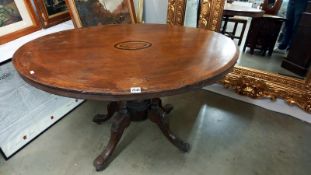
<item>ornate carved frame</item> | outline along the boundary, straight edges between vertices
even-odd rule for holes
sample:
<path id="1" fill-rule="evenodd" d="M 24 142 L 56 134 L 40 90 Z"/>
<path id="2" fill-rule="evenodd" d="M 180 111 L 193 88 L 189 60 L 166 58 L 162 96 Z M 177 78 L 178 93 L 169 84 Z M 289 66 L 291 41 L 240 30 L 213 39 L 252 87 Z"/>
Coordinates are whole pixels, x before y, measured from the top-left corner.
<path id="1" fill-rule="evenodd" d="M 167 19 L 167 24 L 174 25 L 183 25 L 184 21 L 185 11 L 186 5 L 186 1 L 184 0 L 168 0 L 168 4 Z"/>
<path id="2" fill-rule="evenodd" d="M 214 31 L 219 31 L 221 26 L 221 22 L 224 5 L 224 0 L 201 0 L 200 3 L 200 12 L 198 24 L 198 27 Z M 174 25 L 183 25 L 184 21 L 185 12 L 186 6 L 186 0 L 168 0 L 168 1 L 167 24 Z"/>
<path id="3" fill-rule="evenodd" d="M 225 77 L 220 83 L 224 85 L 227 89 L 228 88 L 234 89 L 237 94 L 244 95 L 254 98 L 269 98 L 274 101 L 276 98 L 280 98 L 284 100 L 291 105 L 296 105 L 307 112 L 311 113 L 311 84 L 309 81 L 301 80 L 289 77 L 267 72 L 254 69 L 237 66 L 235 66 L 234 70 Z"/>
<path id="4" fill-rule="evenodd" d="M 219 82 L 227 88 L 233 89 L 236 93 L 254 98 L 269 98 L 273 100 L 280 98 L 284 100 L 291 105 L 296 105 L 305 111 L 311 113 L 311 76 L 305 80 L 301 80 L 289 77 L 250 68 L 247 68 L 239 66 L 235 66 L 234 70 L 230 73 L 222 80 Z M 199 27 L 219 32 L 224 4 L 224 0 L 201 0 L 199 22 Z M 186 2 L 185 0 L 168 0 L 168 10 L 167 23 L 175 25 L 183 25 Z"/>
<path id="5" fill-rule="evenodd" d="M 201 0 L 200 9 L 199 22 L 198 27 L 203 28 L 214 31 L 220 31 L 221 24 L 223 11 L 224 5 L 224 0 Z"/>

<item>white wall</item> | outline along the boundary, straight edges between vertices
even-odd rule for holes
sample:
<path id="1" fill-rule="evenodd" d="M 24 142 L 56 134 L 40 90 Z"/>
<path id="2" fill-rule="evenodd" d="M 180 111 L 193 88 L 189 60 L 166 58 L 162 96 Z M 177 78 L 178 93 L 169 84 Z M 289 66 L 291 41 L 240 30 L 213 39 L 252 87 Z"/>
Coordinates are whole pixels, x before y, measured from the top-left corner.
<path id="1" fill-rule="evenodd" d="M 165 24 L 166 22 L 167 14 L 167 10 L 168 0 L 145 0 L 144 5 L 144 19 L 145 23 L 158 23 Z"/>

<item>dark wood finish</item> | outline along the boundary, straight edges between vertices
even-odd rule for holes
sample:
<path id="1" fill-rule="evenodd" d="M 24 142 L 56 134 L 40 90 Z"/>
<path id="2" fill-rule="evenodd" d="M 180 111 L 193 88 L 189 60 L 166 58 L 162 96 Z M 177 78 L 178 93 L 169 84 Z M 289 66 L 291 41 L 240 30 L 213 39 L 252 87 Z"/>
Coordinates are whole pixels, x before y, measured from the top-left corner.
<path id="1" fill-rule="evenodd" d="M 34 0 L 34 3 L 36 7 L 38 15 L 42 23 L 43 28 L 47 28 L 60 23 L 66 21 L 70 19 L 70 15 L 68 10 L 65 11 L 51 16 L 48 14 L 47 9 L 45 5 L 44 0 Z"/>
<path id="2" fill-rule="evenodd" d="M 287 69 L 301 76 L 305 76 L 308 72 L 311 61 L 311 53 L 310 49 L 311 43 L 311 11 L 309 12 L 304 12 L 301 17 L 296 33 L 297 34 L 293 37 L 293 41 L 290 49 L 289 50 L 287 57 L 283 60 L 282 65 L 282 67 Z M 311 6 L 310 3 L 309 1 L 309 6 Z"/>
<path id="3" fill-rule="evenodd" d="M 16 31 L 3 36 L 0 36 L 0 44 L 3 44 L 18 38 L 36 31 L 40 29 L 41 28 L 39 20 L 36 15 L 34 10 L 31 4 L 30 0 L 23 0 L 23 1 L 25 4 L 28 14 L 29 14 L 32 21 L 33 25 L 27 27 Z"/>
<path id="4" fill-rule="evenodd" d="M 126 102 L 121 102 L 119 107 L 120 109 L 117 114 L 113 117 L 112 123 L 110 140 L 109 140 L 108 144 L 101 154 L 94 160 L 94 163 L 93 163 L 97 171 L 103 170 L 107 165 L 108 161 L 117 145 L 121 138 L 124 131 L 130 124 L 131 120 L 127 109 Z"/>
<path id="5" fill-rule="evenodd" d="M 245 43 L 243 50 L 244 51 L 246 50 L 246 46 L 250 48 L 250 53 L 254 55 L 254 50 L 257 49 L 261 50 L 261 54 L 264 56 L 268 50 L 268 54 L 270 57 L 272 53 L 275 45 L 281 28 L 284 21 L 284 19 L 275 15 L 277 14 L 282 4 L 282 0 L 276 0 L 276 1 L 272 7 L 269 6 L 268 1 L 269 0 L 264 0 L 263 4 L 261 5 L 263 10 L 265 14 L 261 17 L 257 17 L 252 19 L 251 23 Z"/>
<path id="6" fill-rule="evenodd" d="M 95 117 L 93 121 L 100 123 L 112 117 L 111 137 L 108 144 L 101 154 L 94 161 L 94 165 L 97 171 L 102 170 L 108 165 L 113 152 L 121 138 L 124 131 L 129 125 L 131 121 L 143 121 L 148 118 L 158 125 L 160 129 L 170 142 L 183 152 L 188 152 L 191 146 L 180 139 L 170 131 L 168 120 L 166 115 L 173 110 L 173 105 L 162 106 L 162 101 L 157 97 L 176 94 L 197 89 L 221 79 L 225 74 L 231 70 L 238 58 L 238 50 L 232 40 L 218 33 L 201 29 L 187 28 L 176 26 L 154 24 L 152 25 L 115 25 L 101 26 L 65 31 L 39 38 L 21 47 L 14 55 L 13 62 L 18 72 L 27 82 L 40 89 L 60 95 L 79 98 L 116 101 L 109 104 L 107 108 L 108 114 Z M 131 87 L 141 87 L 141 92 L 131 94 Z"/>
<path id="7" fill-rule="evenodd" d="M 98 114 L 93 118 L 93 122 L 98 123 L 96 124 L 100 124 L 108 120 L 118 111 L 119 111 L 119 104 L 120 106 L 119 102 L 110 102 L 107 106 L 107 114 Z"/>
<path id="8" fill-rule="evenodd" d="M 227 31 L 226 30 L 224 34 L 232 39 L 238 39 L 238 45 L 240 46 L 243 39 L 244 34 L 246 29 L 247 21 L 247 19 L 245 19 L 237 17 L 230 17 L 227 22 L 231 22 L 234 23 L 234 27 L 232 32 Z M 242 30 L 240 34 L 241 35 L 237 35 L 236 32 L 238 25 L 238 24 L 242 24 Z"/>
<path id="9" fill-rule="evenodd" d="M 268 53 L 269 57 L 272 53 L 278 37 L 281 28 L 284 21 L 284 19 L 280 17 L 276 16 L 268 15 L 264 15 L 263 17 L 257 18 L 252 19 L 252 20 L 248 33 L 243 50 L 244 51 L 246 50 L 246 46 L 250 48 L 250 53 L 254 55 L 254 50 L 257 49 L 261 50 L 261 54 L 264 56 L 268 50 Z"/>
<path id="10" fill-rule="evenodd" d="M 23 46 L 14 54 L 13 62 L 18 71 L 25 80 L 36 87 L 55 94 L 76 98 L 117 101 L 122 100 L 132 100 L 172 95 L 203 87 L 220 79 L 229 72 L 236 62 L 238 57 L 238 52 L 236 47 L 230 39 L 220 34 L 206 30 L 156 24 L 150 25 L 111 25 L 74 30 L 64 31 L 34 40 Z M 134 41 L 136 40 L 150 42 L 152 46 L 144 49 L 136 50 L 125 50 L 114 48 L 115 44 L 127 41 Z M 131 87 L 141 87 L 142 92 L 138 94 L 133 94 L 129 91 Z"/>
<path id="11" fill-rule="evenodd" d="M 106 168 L 111 160 L 111 156 L 113 152 L 121 138 L 124 131 L 130 124 L 133 121 L 143 121 L 148 118 L 158 126 L 167 139 L 181 151 L 184 152 L 190 152 L 190 144 L 183 141 L 178 137 L 170 130 L 168 117 L 167 116 L 173 108 L 170 104 L 162 106 L 162 101 L 158 98 L 153 98 L 155 99 L 150 99 L 138 101 L 131 101 L 115 103 L 113 104 L 118 106 L 113 109 L 118 109 L 112 119 L 112 123 L 111 134 L 110 139 L 107 145 L 100 155 L 94 160 L 94 165 L 97 171 L 100 171 Z"/>
<path id="12" fill-rule="evenodd" d="M 73 22 L 76 28 L 86 27 L 93 26 L 91 25 L 85 25 L 81 20 L 80 15 L 78 11 L 76 6 L 76 2 L 72 0 L 66 0 L 66 4 L 67 4 L 69 8 L 70 14 L 72 16 Z M 106 115 L 101 114 L 97 114 L 93 119 L 94 122 L 99 124 L 106 121 L 111 118 L 116 109 L 115 107 L 117 106 L 114 102 L 109 104 L 108 107 L 108 114 Z M 132 23 L 137 23 L 137 20 L 133 0 L 127 0 L 129 11 L 131 17 Z M 105 15 L 102 11 L 102 10 L 95 9 L 96 13 L 95 18 L 103 18 L 106 16 Z M 116 48 L 124 48 L 124 46 L 127 46 L 126 43 L 120 43 L 115 45 Z M 97 2 L 93 1 L 94 4 L 97 4 L 95 3 Z M 94 8 L 93 10 L 90 11 L 94 11 Z M 97 7 L 99 6 L 94 6 Z M 136 44 L 137 46 L 137 41 Z"/>
<path id="13" fill-rule="evenodd" d="M 190 150 L 190 145 L 179 138 L 171 131 L 169 125 L 169 121 L 167 117 L 167 113 L 171 111 L 172 108 L 167 108 L 165 109 L 162 105 L 162 103 L 160 99 L 152 99 L 151 104 L 151 106 L 149 114 L 149 119 L 153 122 L 157 124 L 162 132 L 171 143 L 177 147 L 180 151 L 185 152 L 189 152 Z"/>

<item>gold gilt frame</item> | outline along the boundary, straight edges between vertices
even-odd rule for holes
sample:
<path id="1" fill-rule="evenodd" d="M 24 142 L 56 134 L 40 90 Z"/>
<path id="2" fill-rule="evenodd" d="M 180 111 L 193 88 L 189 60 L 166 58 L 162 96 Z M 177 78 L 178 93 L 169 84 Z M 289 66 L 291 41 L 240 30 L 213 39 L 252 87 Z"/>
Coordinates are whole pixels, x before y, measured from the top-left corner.
<path id="1" fill-rule="evenodd" d="M 167 19 L 167 24 L 172 25 L 180 25 L 182 26 L 184 22 L 185 11 L 186 5 L 186 0 L 168 0 L 168 4 Z"/>
<path id="2" fill-rule="evenodd" d="M 284 100 L 291 105 L 296 105 L 305 111 L 311 114 L 311 85 L 310 81 L 297 79 L 268 72 L 258 70 L 250 68 L 235 66 L 234 70 L 225 77 L 220 83 L 224 85 L 227 88 L 233 89 L 237 93 L 241 95 L 245 95 L 254 98 L 269 98 L 273 100 L 280 98 Z"/>
<path id="3" fill-rule="evenodd" d="M 227 88 L 233 89 L 236 93 L 257 99 L 258 98 L 269 98 L 274 101 L 278 98 L 285 100 L 289 105 L 296 105 L 305 111 L 311 114 L 311 83 L 310 74 L 308 80 L 302 80 L 267 72 L 239 66 L 235 66 L 232 72 L 219 82 Z M 201 0 L 199 22 L 199 27 L 219 32 L 224 5 L 224 0 Z M 168 10 L 167 23 L 174 25 L 183 25 L 186 2 L 185 0 L 168 0 Z"/>
<path id="4" fill-rule="evenodd" d="M 203 28 L 214 31 L 220 31 L 221 24 L 223 11 L 224 5 L 224 0 L 201 0 L 200 7 L 200 13 L 199 17 L 198 26 L 199 28 Z"/>
<path id="5" fill-rule="evenodd" d="M 224 5 L 224 0 L 201 0 L 200 5 L 200 12 L 198 24 L 198 27 L 214 31 L 219 31 L 221 26 L 221 22 Z M 174 25 L 180 25 L 182 26 L 184 22 L 185 11 L 186 7 L 186 0 L 168 0 L 167 22 L 167 24 Z"/>

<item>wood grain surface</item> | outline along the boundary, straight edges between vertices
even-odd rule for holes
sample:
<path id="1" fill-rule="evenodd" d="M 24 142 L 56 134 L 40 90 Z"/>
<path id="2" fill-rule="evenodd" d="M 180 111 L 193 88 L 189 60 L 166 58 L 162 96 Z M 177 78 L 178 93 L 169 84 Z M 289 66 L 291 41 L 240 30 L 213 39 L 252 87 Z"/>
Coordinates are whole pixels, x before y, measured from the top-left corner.
<path id="1" fill-rule="evenodd" d="M 136 25 L 109 25 L 64 31 L 39 38 L 24 45 L 14 55 L 13 62 L 20 75 L 29 83 L 38 88 L 55 94 L 77 98 L 118 101 L 150 98 L 172 95 L 203 87 L 218 80 L 228 73 L 235 64 L 239 55 L 237 47 L 232 40 L 221 34 L 201 29 L 155 24 L 138 24 Z M 133 87 L 141 87 L 141 93 L 134 94 L 129 90 Z M 118 45 L 123 47 L 115 47 Z"/>

